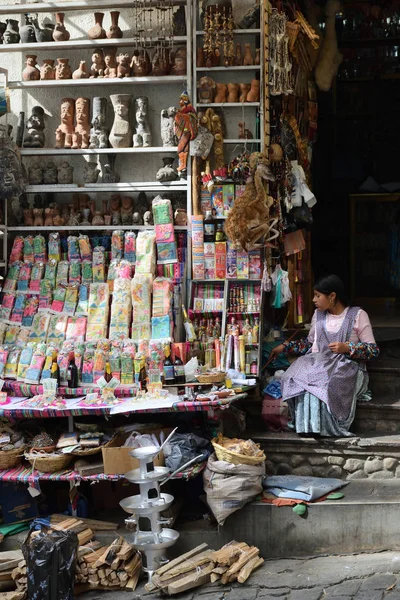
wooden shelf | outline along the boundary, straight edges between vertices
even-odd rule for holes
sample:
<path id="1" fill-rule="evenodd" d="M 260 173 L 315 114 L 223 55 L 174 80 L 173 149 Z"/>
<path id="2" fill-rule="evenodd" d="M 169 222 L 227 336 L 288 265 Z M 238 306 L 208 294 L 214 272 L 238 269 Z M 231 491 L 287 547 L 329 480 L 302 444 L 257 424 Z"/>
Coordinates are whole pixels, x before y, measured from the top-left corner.
<path id="1" fill-rule="evenodd" d="M 0 5 L 0 12 L 7 15 L 14 14 L 18 14 L 44 12 L 51 13 L 66 11 L 83 11 L 81 10 L 96 11 L 102 9 L 129 8 L 133 8 L 137 5 L 141 7 L 141 3 L 137 0 L 71 0 L 73 1 L 26 3 L 20 4 Z M 172 6 L 186 6 L 186 0 L 171 0 Z M 156 0 L 153 0 L 153 5 L 156 6 L 160 3 Z"/>
<path id="2" fill-rule="evenodd" d="M 91 225 L 67 226 L 21 226 L 9 227 L 7 231 L 13 232 L 36 231 L 40 232 L 59 231 L 99 231 L 119 230 L 130 231 L 154 230 L 154 226 L 136 225 L 101 225 L 95 226 Z M 178 231 L 187 231 L 187 226 L 174 226 L 174 229 Z"/>
<path id="3" fill-rule="evenodd" d="M 94 40 L 84 39 L 72 40 L 61 42 L 46 42 L 7 44 L 0 44 L 0 53 L 19 52 L 28 52 L 32 53 L 37 51 L 58 50 L 68 50 L 83 49 L 87 48 L 92 49 L 98 47 L 102 48 L 118 46 L 119 48 L 135 46 L 138 45 L 138 38 L 120 38 L 116 39 L 108 39 Z M 187 36 L 177 36 L 173 38 L 174 44 L 187 43 Z M 152 38 L 151 42 L 156 42 L 159 38 Z"/>
<path id="4" fill-rule="evenodd" d="M 142 147 L 136 148 L 130 147 L 128 148 L 114 148 L 92 149 L 71 149 L 65 148 L 61 149 L 49 148 L 21 148 L 19 153 L 23 156 L 54 155 L 67 155 L 71 156 L 78 155 L 115 154 L 122 154 L 165 153 L 177 153 L 177 147 Z"/>
<path id="5" fill-rule="evenodd" d="M 187 187 L 187 180 L 184 181 L 180 181 L 162 184 L 157 182 L 136 182 L 126 183 L 104 184 L 89 184 L 82 186 L 73 185 L 69 186 L 55 185 L 28 185 L 26 188 L 26 193 L 43 193 L 50 192 L 57 193 L 80 192 L 84 193 L 91 192 L 132 191 L 131 192 L 168 190 L 175 191 L 185 191 Z"/>
<path id="6" fill-rule="evenodd" d="M 209 68 L 205 67 L 196 67 L 196 71 L 199 72 L 210 71 L 214 72 L 215 71 L 246 71 L 250 70 L 251 71 L 258 70 L 262 69 L 260 65 L 254 65 L 250 66 L 227 66 L 229 67 L 221 66 Z"/>
<path id="7" fill-rule="evenodd" d="M 187 75 L 179 76 L 167 75 L 169 76 L 157 77 L 153 76 L 143 77 L 111 78 L 78 79 L 52 80 L 24 81 L 10 81 L 8 85 L 9 89 L 22 89 L 43 88 L 68 87 L 112 86 L 139 84 L 161 84 L 182 83 L 187 81 Z"/>

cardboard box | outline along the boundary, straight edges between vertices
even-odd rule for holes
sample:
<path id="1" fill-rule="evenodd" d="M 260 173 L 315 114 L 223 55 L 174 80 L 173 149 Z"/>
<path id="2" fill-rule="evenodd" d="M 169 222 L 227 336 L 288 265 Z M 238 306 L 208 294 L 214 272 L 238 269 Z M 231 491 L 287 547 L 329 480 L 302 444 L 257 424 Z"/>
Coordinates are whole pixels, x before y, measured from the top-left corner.
<path id="1" fill-rule="evenodd" d="M 129 435 L 130 434 L 122 434 L 112 441 L 112 445 L 102 449 L 102 453 L 104 466 L 104 474 L 124 474 L 133 469 L 139 468 L 139 460 L 132 457 L 129 454 L 132 448 L 126 447 L 122 447 Z M 164 432 L 165 438 L 173 430 L 170 428 L 147 431 L 141 431 L 142 434 L 147 433 L 151 433 L 156 435 L 158 439 L 161 432 Z M 155 466 L 164 466 L 165 462 L 163 452 L 154 459 Z"/>
<path id="2" fill-rule="evenodd" d="M 215 242 L 216 254 L 216 279 L 224 280 L 226 275 L 226 242 Z"/>
<path id="3" fill-rule="evenodd" d="M 31 520 L 37 517 L 38 513 L 36 500 L 30 495 L 25 484 L 21 483 L 7 482 L 0 482 L 0 489 L 1 507 L 4 524 L 11 524 Z"/>

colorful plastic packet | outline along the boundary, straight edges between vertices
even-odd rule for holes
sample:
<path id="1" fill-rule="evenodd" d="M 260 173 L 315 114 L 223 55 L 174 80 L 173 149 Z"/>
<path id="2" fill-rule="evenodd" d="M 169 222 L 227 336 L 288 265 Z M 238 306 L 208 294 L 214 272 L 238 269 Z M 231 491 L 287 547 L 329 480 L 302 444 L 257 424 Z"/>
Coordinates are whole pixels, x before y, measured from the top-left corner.
<path id="1" fill-rule="evenodd" d="M 8 292 L 15 291 L 17 286 L 17 282 L 19 277 L 19 274 L 22 263 L 18 262 L 14 262 L 9 268 L 4 284 L 2 292 Z"/>
<path id="2" fill-rule="evenodd" d="M 113 293 L 114 285 L 114 280 L 116 279 L 117 275 L 117 268 L 119 263 L 119 259 L 112 259 L 109 265 L 107 277 L 107 282 L 109 287 L 109 291 Z"/>
<path id="3" fill-rule="evenodd" d="M 79 247 L 79 241 L 77 236 L 68 236 L 67 240 L 68 244 L 68 260 L 70 261 L 75 260 L 80 261 L 81 259 Z"/>
<path id="4" fill-rule="evenodd" d="M 104 376 L 107 359 L 107 354 L 101 349 L 96 349 L 94 355 L 93 378 L 93 382 L 96 383 L 100 378 Z"/>
<path id="5" fill-rule="evenodd" d="M 24 310 L 22 320 L 22 327 L 31 327 L 32 325 L 33 319 L 38 310 L 39 304 L 39 297 L 36 295 L 32 296 L 27 296 L 26 304 Z"/>
<path id="6" fill-rule="evenodd" d="M 52 300 L 52 292 L 53 288 L 52 284 L 49 280 L 43 279 L 40 284 L 39 306 L 38 311 L 45 311 L 50 309 Z"/>
<path id="7" fill-rule="evenodd" d="M 3 344 L 5 335 L 7 328 L 7 324 L 5 323 L 0 322 L 0 344 Z"/>
<path id="8" fill-rule="evenodd" d="M 166 224 L 173 223 L 173 218 L 172 205 L 170 199 L 164 199 L 158 196 L 153 199 L 152 206 L 153 217 L 155 225 L 161 225 Z"/>
<path id="9" fill-rule="evenodd" d="M 68 317 L 66 336 L 66 340 L 73 340 L 78 342 L 82 342 L 85 340 L 87 324 L 87 316 L 78 316 L 72 317 Z"/>
<path id="10" fill-rule="evenodd" d="M 21 327 L 19 325 L 13 324 L 9 324 L 7 327 L 5 334 L 4 340 L 4 344 L 8 346 L 12 346 L 12 345 L 16 344 L 21 331 Z"/>
<path id="11" fill-rule="evenodd" d="M 52 312 L 56 312 L 58 313 L 63 312 L 65 299 L 66 295 L 66 289 L 64 286 L 60 286 L 55 289 L 53 296 L 53 300 L 51 306 L 51 310 Z"/>
<path id="12" fill-rule="evenodd" d="M 78 302 L 75 313 L 77 315 L 87 315 L 88 311 L 89 286 L 87 285 L 80 285 L 79 288 L 78 298 Z"/>
<path id="13" fill-rule="evenodd" d="M 74 316 L 78 300 L 79 285 L 75 283 L 71 283 L 66 289 L 66 293 L 64 305 L 64 312 L 69 315 Z"/>
<path id="14" fill-rule="evenodd" d="M 105 250 L 103 246 L 99 246 L 93 249 L 93 283 L 105 283 Z"/>
<path id="15" fill-rule="evenodd" d="M 17 291 L 26 291 L 28 290 L 29 282 L 31 276 L 32 268 L 32 263 L 22 263 L 20 268 L 18 281 L 17 284 Z"/>
<path id="16" fill-rule="evenodd" d="M 51 371 L 53 359 L 53 356 L 56 352 L 56 348 L 52 345 L 54 344 L 48 344 L 46 348 L 45 356 L 45 360 L 42 371 L 40 379 L 41 383 L 45 380 L 50 378 L 51 376 Z"/>
<path id="17" fill-rule="evenodd" d="M 31 331 L 30 327 L 21 326 L 19 329 L 17 337 L 15 341 L 15 343 L 18 347 L 23 348 L 25 347 L 28 342 L 30 333 Z"/>
<path id="18" fill-rule="evenodd" d="M 59 367 L 60 377 L 60 381 L 61 385 L 67 385 L 68 383 L 67 374 L 68 376 L 69 356 L 73 349 L 73 342 L 66 340 L 58 354 L 57 359 L 57 363 Z"/>
<path id="19" fill-rule="evenodd" d="M 45 270 L 44 279 L 50 282 L 54 289 L 54 287 L 56 283 L 57 261 L 54 260 L 54 259 L 50 259 L 46 265 Z"/>
<path id="20" fill-rule="evenodd" d="M 116 259 L 120 260 L 123 258 L 124 248 L 124 231 L 120 230 L 116 230 L 112 232 L 111 243 L 111 256 L 112 260 Z"/>
<path id="21" fill-rule="evenodd" d="M 9 259 L 9 264 L 13 264 L 15 262 L 21 261 L 23 260 L 24 238 L 21 236 L 16 236 L 14 240 Z"/>
<path id="22" fill-rule="evenodd" d="M 132 355 L 128 352 L 123 352 L 121 356 L 120 363 L 121 374 L 120 379 L 121 383 L 126 385 L 133 384 L 134 380 L 134 364 Z"/>
<path id="23" fill-rule="evenodd" d="M 93 383 L 94 354 L 95 350 L 92 344 L 86 344 L 83 361 L 82 369 L 82 373 L 81 380 L 83 384 L 89 384 Z"/>
<path id="24" fill-rule="evenodd" d="M 123 258 L 129 262 L 134 265 L 136 261 L 136 232 L 130 231 L 125 233 L 124 242 L 124 251 Z"/>
<path id="25" fill-rule="evenodd" d="M 25 308 L 26 302 L 26 295 L 17 293 L 13 309 L 11 314 L 10 321 L 14 323 L 18 323 L 21 324 L 22 322 L 23 313 Z"/>
<path id="26" fill-rule="evenodd" d="M 118 264 L 116 268 L 116 277 L 119 278 L 132 280 L 132 265 L 129 261 L 122 259 Z"/>
<path id="27" fill-rule="evenodd" d="M 42 343 L 38 343 L 33 353 L 32 357 L 31 362 L 27 370 L 26 374 L 25 383 L 39 383 L 42 370 L 45 362 L 46 354 L 46 344 Z"/>
<path id="28" fill-rule="evenodd" d="M 154 274 L 156 262 L 155 241 L 155 231 L 140 231 L 137 237 L 136 244 L 136 273 L 147 273 Z"/>
<path id="29" fill-rule="evenodd" d="M 159 277 L 154 280 L 153 285 L 153 311 L 152 316 L 157 317 L 164 316 L 170 314 L 172 309 L 172 299 L 174 286 L 172 281 L 165 278 Z"/>
<path id="30" fill-rule="evenodd" d="M 134 341 L 145 340 L 151 340 L 151 325 L 150 321 L 145 323 L 132 323 L 131 337 Z"/>
<path id="31" fill-rule="evenodd" d="M 2 300 L 2 304 L 0 307 L 0 320 L 4 320 L 8 321 L 10 319 L 12 310 L 13 309 L 16 297 L 17 296 L 13 293 L 5 293 Z"/>
<path id="32" fill-rule="evenodd" d="M 76 261 L 71 261 L 70 265 L 69 276 L 69 283 L 73 283 L 80 284 L 81 282 L 81 263 Z"/>
<path id="33" fill-rule="evenodd" d="M 61 249 L 60 234 L 57 232 L 49 233 L 48 250 L 48 258 L 56 260 L 58 263 L 61 259 Z"/>
<path id="34" fill-rule="evenodd" d="M 106 336 L 107 331 L 109 304 L 109 289 L 107 284 L 95 283 L 90 285 L 89 299 L 88 318 L 87 330 L 86 337 L 87 341 L 96 341 Z"/>
<path id="35" fill-rule="evenodd" d="M 47 335 L 47 342 L 56 343 L 59 348 L 62 344 L 66 337 L 66 332 L 68 316 L 63 314 L 53 314 L 50 318 Z"/>
<path id="36" fill-rule="evenodd" d="M 47 255 L 46 242 L 45 238 L 41 235 L 36 235 L 33 242 L 34 254 L 34 262 L 46 262 L 47 260 Z"/>
<path id="37" fill-rule="evenodd" d="M 171 333 L 171 320 L 169 315 L 165 316 L 159 317 L 153 317 L 151 321 L 152 325 L 152 338 L 157 339 L 162 338 L 166 338 L 170 337 Z"/>
<path id="38" fill-rule="evenodd" d="M 82 263 L 82 284 L 86 285 L 90 285 L 93 281 L 93 273 L 92 262 L 88 260 L 84 260 Z"/>
<path id="39" fill-rule="evenodd" d="M 5 368 L 9 351 L 8 345 L 4 345 L 0 347 L 0 376 L 2 376 Z"/>
<path id="40" fill-rule="evenodd" d="M 114 293 L 112 298 L 111 313 L 109 332 L 110 338 L 114 339 L 120 336 L 128 337 L 131 320 L 132 311 L 131 298 L 131 282 L 129 279 L 117 278 L 114 283 Z"/>
<path id="41" fill-rule="evenodd" d="M 47 337 L 47 333 L 51 314 L 43 312 L 39 312 L 34 316 L 31 331 L 29 337 L 29 342 L 44 342 Z"/>
<path id="42" fill-rule="evenodd" d="M 29 284 L 29 291 L 34 292 L 40 292 L 40 283 L 42 280 L 44 275 L 45 267 L 44 263 L 34 263 L 32 267 L 31 276 Z"/>
<path id="43" fill-rule="evenodd" d="M 18 363 L 20 358 L 21 352 L 21 348 L 16 347 L 11 349 L 8 355 L 7 360 L 3 374 L 3 377 L 11 379 L 17 379 L 17 373 Z"/>
<path id="44" fill-rule="evenodd" d="M 78 240 L 80 255 L 82 261 L 87 260 L 91 261 L 92 257 L 92 251 L 89 238 L 87 235 L 84 235 L 80 234 Z"/>
<path id="45" fill-rule="evenodd" d="M 157 264 L 160 265 L 175 263 L 178 261 L 177 251 L 177 247 L 176 242 L 167 242 L 165 243 L 157 243 Z"/>
<path id="46" fill-rule="evenodd" d="M 19 361 L 17 371 L 17 380 L 24 381 L 28 369 L 31 363 L 32 358 L 34 350 L 36 347 L 36 343 L 29 343 L 22 349 Z"/>
<path id="47" fill-rule="evenodd" d="M 64 285 L 68 285 L 69 269 L 69 262 L 67 261 L 60 261 L 58 264 L 57 270 L 56 281 L 56 286 Z"/>
<path id="48" fill-rule="evenodd" d="M 34 259 L 34 237 L 31 235 L 24 238 L 23 256 L 23 260 L 26 262 L 31 262 L 31 263 L 35 262 Z"/>

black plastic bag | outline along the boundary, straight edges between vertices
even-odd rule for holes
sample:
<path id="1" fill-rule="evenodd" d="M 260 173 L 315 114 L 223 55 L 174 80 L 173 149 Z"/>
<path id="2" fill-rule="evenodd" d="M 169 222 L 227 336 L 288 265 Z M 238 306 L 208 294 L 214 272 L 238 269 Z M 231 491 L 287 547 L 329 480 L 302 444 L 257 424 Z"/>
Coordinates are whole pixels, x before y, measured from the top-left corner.
<path id="1" fill-rule="evenodd" d="M 22 551 L 27 564 L 27 583 L 29 600 L 74 600 L 74 589 L 77 553 L 79 544 L 77 535 L 74 531 L 52 530 L 44 520 L 34 522 L 22 547 Z"/>
<path id="2" fill-rule="evenodd" d="M 174 471 L 196 456 L 202 455 L 198 462 L 206 460 L 211 453 L 209 441 L 192 433 L 186 433 L 184 434 L 176 434 L 169 443 L 170 451 L 169 453 L 165 452 L 166 458 L 165 463 L 171 471 Z"/>

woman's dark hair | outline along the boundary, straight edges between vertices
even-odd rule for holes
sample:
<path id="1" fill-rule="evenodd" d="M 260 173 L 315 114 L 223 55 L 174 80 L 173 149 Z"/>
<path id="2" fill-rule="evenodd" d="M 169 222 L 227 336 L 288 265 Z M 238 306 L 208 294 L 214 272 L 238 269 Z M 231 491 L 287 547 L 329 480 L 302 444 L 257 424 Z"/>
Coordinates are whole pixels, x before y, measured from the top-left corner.
<path id="1" fill-rule="evenodd" d="M 334 292 L 337 298 L 345 307 L 349 306 L 349 303 L 346 291 L 343 283 L 339 277 L 333 274 L 320 278 L 314 285 L 314 289 L 319 292 L 325 295 L 329 295 Z"/>

